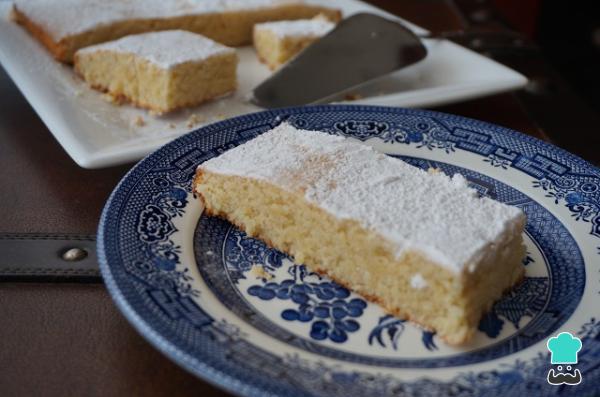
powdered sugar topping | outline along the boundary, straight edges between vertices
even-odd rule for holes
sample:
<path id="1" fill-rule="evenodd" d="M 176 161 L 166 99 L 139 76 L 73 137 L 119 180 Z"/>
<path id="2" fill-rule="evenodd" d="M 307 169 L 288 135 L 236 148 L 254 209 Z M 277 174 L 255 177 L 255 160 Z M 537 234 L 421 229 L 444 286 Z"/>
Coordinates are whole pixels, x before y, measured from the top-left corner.
<path id="1" fill-rule="evenodd" d="M 112 51 L 122 53 L 130 53 L 147 60 L 162 68 L 169 68 L 189 61 L 201 61 L 213 56 L 228 53 L 234 53 L 235 50 L 220 44 L 203 36 L 186 31 L 172 30 L 131 35 L 117 40 L 88 47 L 78 51 L 79 54 L 87 54 L 99 51 Z"/>
<path id="2" fill-rule="evenodd" d="M 317 38 L 325 35 L 335 27 L 335 24 L 324 18 L 313 18 L 315 19 L 303 20 L 268 22 L 255 25 L 255 29 L 261 31 L 268 31 L 280 38 L 289 37 L 313 37 Z"/>
<path id="3" fill-rule="evenodd" d="M 298 130 L 286 123 L 254 139 L 202 164 L 200 168 L 210 172 L 252 178 L 269 182 L 291 192 L 303 193 L 307 200 L 340 219 L 352 219 L 386 239 L 398 258 L 408 251 L 417 251 L 453 272 L 472 271 L 490 246 L 500 243 L 504 238 L 521 232 L 525 221 L 524 213 L 518 208 L 506 205 L 487 198 L 480 198 L 462 176 L 449 177 L 442 173 L 427 173 L 400 160 L 383 154 L 366 145 L 353 140 L 314 131 Z"/>
<path id="4" fill-rule="evenodd" d="M 165 18 L 189 15 L 245 10 L 251 10 L 289 4 L 303 3 L 303 0 L 14 0 L 15 6 L 30 19 L 42 28 L 56 40 L 60 40 L 66 36 L 83 32 L 104 25 L 124 20 L 137 19 Z"/>
<path id="5" fill-rule="evenodd" d="M 412 288 L 420 290 L 426 288 L 428 285 L 427 281 L 424 278 L 420 273 L 416 273 L 411 277 L 410 284 Z"/>

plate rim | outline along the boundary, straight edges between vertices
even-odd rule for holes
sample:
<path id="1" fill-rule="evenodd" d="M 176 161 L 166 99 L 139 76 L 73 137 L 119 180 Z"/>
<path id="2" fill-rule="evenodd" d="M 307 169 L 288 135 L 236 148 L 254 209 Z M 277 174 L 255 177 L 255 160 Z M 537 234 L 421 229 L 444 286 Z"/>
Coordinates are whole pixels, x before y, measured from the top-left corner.
<path id="1" fill-rule="evenodd" d="M 146 156 L 131 168 L 119 182 L 110 195 L 102 211 L 97 233 L 97 252 L 100 270 L 107 289 L 112 299 L 128 321 L 141 336 L 170 359 L 192 374 L 213 385 L 232 393 L 247 396 L 277 396 L 267 390 L 252 383 L 230 375 L 207 364 L 203 360 L 192 356 L 162 336 L 135 311 L 119 288 L 113 274 L 106 255 L 105 245 L 106 221 L 115 203 L 116 197 L 130 178 L 134 178 L 140 172 L 154 161 L 162 158 L 173 149 L 184 144 L 195 135 L 205 131 L 204 136 L 256 119 L 270 119 L 275 120 L 282 115 L 318 112 L 329 112 L 333 113 L 343 111 L 395 113 L 399 114 L 439 118 L 445 120 L 461 121 L 510 136 L 556 152 L 560 158 L 565 158 L 593 171 L 600 177 L 600 168 L 582 158 L 548 142 L 503 126 L 472 118 L 430 110 L 383 106 L 357 105 L 338 105 L 332 104 L 281 108 L 251 113 L 234 117 L 204 126 L 178 137 Z"/>

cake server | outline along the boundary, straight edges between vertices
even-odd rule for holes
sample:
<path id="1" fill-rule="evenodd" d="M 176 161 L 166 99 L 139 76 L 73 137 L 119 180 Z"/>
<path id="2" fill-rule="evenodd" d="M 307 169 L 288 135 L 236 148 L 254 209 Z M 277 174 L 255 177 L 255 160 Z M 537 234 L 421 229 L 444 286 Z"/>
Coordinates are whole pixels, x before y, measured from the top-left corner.
<path id="1" fill-rule="evenodd" d="M 425 58 L 428 52 L 418 36 L 400 23 L 370 13 L 358 13 L 340 22 L 334 30 L 308 47 L 270 77 L 254 89 L 251 101 L 258 106 L 269 108 L 301 105 L 328 102 L 340 93 L 415 63 Z"/>

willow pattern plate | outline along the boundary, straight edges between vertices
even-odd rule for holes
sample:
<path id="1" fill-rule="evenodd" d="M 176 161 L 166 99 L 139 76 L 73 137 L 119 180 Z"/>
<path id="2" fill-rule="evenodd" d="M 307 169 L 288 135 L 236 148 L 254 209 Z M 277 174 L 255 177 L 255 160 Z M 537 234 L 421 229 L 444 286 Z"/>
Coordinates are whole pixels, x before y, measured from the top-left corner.
<path id="1" fill-rule="evenodd" d="M 98 246 L 101 269 L 109 290 L 125 317 L 159 350 L 191 372 L 236 394 L 251 396 L 360 396 L 381 395 L 458 396 L 553 395 L 592 395 L 600 386 L 600 332 L 598 298 L 600 290 L 600 170 L 573 155 L 530 137 L 490 124 L 440 113 L 407 109 L 360 106 L 319 106 L 276 110 L 242 116 L 207 126 L 173 141 L 141 161 L 121 182 L 107 202 L 99 227 Z M 524 209 L 528 217 L 525 239 L 528 247 L 525 283 L 499 301 L 481 321 L 475 340 L 465 348 L 448 347 L 433 334 L 402 320 L 385 315 L 380 307 L 291 261 L 289 257 L 244 234 L 225 221 L 203 215 L 200 201 L 191 193 L 191 181 L 198 164 L 272 128 L 284 120 L 299 128 L 320 130 L 358 140 L 421 168 L 437 167 L 449 174 L 460 173 L 482 194 Z M 546 375 L 552 367 L 546 341 L 563 330 L 580 337 L 583 344 L 576 367 L 584 378 L 578 386 L 551 386 Z"/>

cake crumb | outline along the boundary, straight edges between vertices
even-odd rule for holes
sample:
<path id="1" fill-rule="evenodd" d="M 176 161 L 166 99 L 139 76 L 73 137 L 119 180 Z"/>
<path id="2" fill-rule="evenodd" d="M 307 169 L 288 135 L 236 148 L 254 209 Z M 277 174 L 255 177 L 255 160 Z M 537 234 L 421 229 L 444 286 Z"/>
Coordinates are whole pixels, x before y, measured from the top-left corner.
<path id="1" fill-rule="evenodd" d="M 272 279 L 274 276 L 267 272 L 262 265 L 258 264 L 253 264 L 250 271 L 252 275 L 256 277 L 256 278 L 260 278 L 268 280 Z"/>
<path id="2" fill-rule="evenodd" d="M 16 11 L 14 6 L 13 6 L 8 14 L 8 20 L 12 22 L 17 22 L 18 20 L 17 12 Z"/>
<path id="3" fill-rule="evenodd" d="M 145 126 L 146 124 L 145 119 L 138 115 L 133 119 L 132 123 L 134 126 L 141 127 Z"/>
<path id="4" fill-rule="evenodd" d="M 174 129 L 176 128 L 176 124 L 174 123 L 170 123 L 169 126 L 169 128 Z"/>
<path id="5" fill-rule="evenodd" d="M 432 174 L 432 175 L 441 173 L 441 170 L 438 168 L 431 167 L 426 171 L 430 174 Z"/>
<path id="6" fill-rule="evenodd" d="M 204 119 L 200 116 L 194 113 L 195 114 L 190 115 L 190 116 L 187 121 L 187 125 L 186 123 L 187 128 L 192 128 L 198 124 L 204 121 Z"/>
<path id="7" fill-rule="evenodd" d="M 357 93 L 347 93 L 344 97 L 345 100 L 348 101 L 353 101 L 358 100 L 363 98 L 363 96 L 361 94 Z"/>
<path id="8" fill-rule="evenodd" d="M 112 94 L 106 93 L 104 94 L 102 94 L 102 99 L 114 105 L 119 106 L 120 106 L 125 102 L 123 98 L 111 95 Z"/>
<path id="9" fill-rule="evenodd" d="M 330 18 L 327 14 L 323 13 L 320 13 L 313 17 L 312 20 L 321 21 L 331 22 L 336 23 L 335 19 Z"/>

